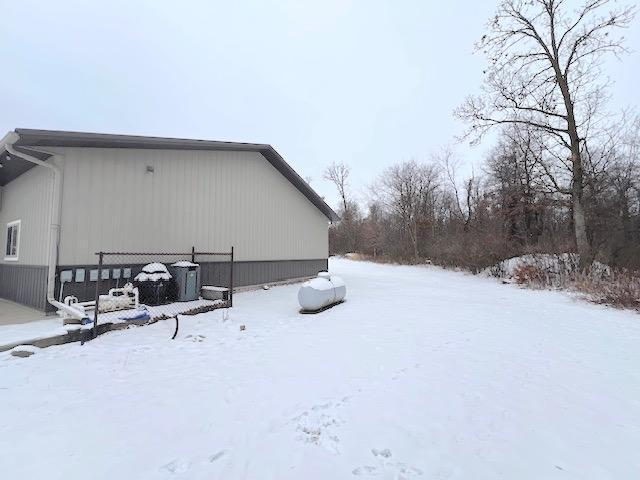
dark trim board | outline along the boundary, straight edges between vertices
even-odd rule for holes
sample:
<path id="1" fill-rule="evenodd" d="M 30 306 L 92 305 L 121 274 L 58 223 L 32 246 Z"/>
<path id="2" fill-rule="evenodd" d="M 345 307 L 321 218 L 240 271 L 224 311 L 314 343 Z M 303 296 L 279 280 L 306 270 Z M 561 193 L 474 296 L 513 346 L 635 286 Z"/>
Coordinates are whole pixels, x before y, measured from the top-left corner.
<path id="1" fill-rule="evenodd" d="M 47 305 L 46 295 L 47 285 L 47 266 L 39 266 L 3 263 L 0 266 L 0 297 L 6 299 L 40 310 L 44 311 Z"/>
<path id="2" fill-rule="evenodd" d="M 298 278 L 315 276 L 319 271 L 328 269 L 328 259 L 313 259 L 311 260 L 241 261 L 234 262 L 234 287 L 257 285 Z M 97 265 L 59 266 L 55 291 L 57 297 L 60 291 L 59 272 L 65 270 L 73 270 L 75 274 L 75 269 L 85 269 L 85 281 L 81 283 L 71 282 L 64 285 L 63 296 L 74 295 L 81 301 L 94 300 L 96 283 L 89 280 L 89 270 L 97 269 Z M 198 262 L 201 267 L 201 273 L 202 285 L 227 286 L 229 282 L 230 262 Z M 131 268 L 131 280 L 140 272 L 144 264 L 113 264 L 109 263 L 103 268 Z M 100 281 L 100 294 L 106 294 L 110 288 L 116 287 L 116 281 L 112 279 Z M 121 286 L 128 281 L 121 278 L 117 285 Z M 46 292 L 46 266 L 45 268 L 45 294 Z M 54 310 L 49 305 L 49 310 Z"/>

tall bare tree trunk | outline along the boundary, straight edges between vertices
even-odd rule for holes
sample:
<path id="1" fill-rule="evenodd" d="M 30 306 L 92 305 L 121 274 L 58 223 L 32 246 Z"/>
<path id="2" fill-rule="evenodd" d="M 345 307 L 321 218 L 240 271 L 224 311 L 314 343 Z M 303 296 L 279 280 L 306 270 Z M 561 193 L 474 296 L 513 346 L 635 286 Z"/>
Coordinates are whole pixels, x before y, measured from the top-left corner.
<path id="1" fill-rule="evenodd" d="M 585 213 L 583 203 L 583 195 L 582 172 L 581 166 L 576 164 L 580 162 L 578 159 L 578 162 L 574 162 L 573 182 L 572 193 L 572 204 L 573 216 L 574 232 L 577 250 L 580 257 L 580 266 L 583 270 L 590 265 L 592 261 L 592 254 L 587 235 Z"/>
<path id="2" fill-rule="evenodd" d="M 558 63 L 554 61 L 554 66 L 556 70 L 556 77 L 564 100 L 567 113 L 566 119 L 567 123 L 567 131 L 569 135 L 572 167 L 572 175 L 571 196 L 572 204 L 574 233 L 577 251 L 580 258 L 580 268 L 583 270 L 589 266 L 592 262 L 592 254 L 587 235 L 586 221 L 583 200 L 584 181 L 583 166 L 580 149 L 580 138 L 578 133 L 573 101 L 570 94 L 566 76 L 562 75 Z"/>
<path id="3" fill-rule="evenodd" d="M 417 223 L 414 219 L 413 225 L 410 228 L 410 235 L 412 243 L 413 248 L 414 260 L 417 264 L 418 262 L 419 257 L 418 240 L 418 230 Z"/>
<path id="4" fill-rule="evenodd" d="M 572 204 L 574 233 L 577 251 L 580 259 L 579 265 L 581 270 L 586 269 L 592 262 L 592 253 L 588 239 L 585 213 L 583 201 L 584 181 L 582 160 L 580 150 L 580 143 L 577 131 L 572 105 L 569 100 L 570 107 L 568 118 L 569 135 L 571 140 L 572 180 L 571 196 Z"/>

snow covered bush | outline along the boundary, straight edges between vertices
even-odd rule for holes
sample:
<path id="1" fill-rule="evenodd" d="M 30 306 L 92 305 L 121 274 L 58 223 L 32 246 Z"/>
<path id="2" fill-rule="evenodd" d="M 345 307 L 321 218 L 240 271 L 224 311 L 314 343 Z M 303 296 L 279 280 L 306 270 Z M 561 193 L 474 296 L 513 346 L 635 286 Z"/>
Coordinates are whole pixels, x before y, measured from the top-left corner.
<path id="1" fill-rule="evenodd" d="M 615 270 L 610 267 L 599 262 L 594 262 L 587 271 L 581 271 L 579 267 L 579 256 L 570 252 L 562 254 L 531 254 L 507 259 L 485 270 L 486 274 L 500 278 L 506 278 L 513 279 L 517 284 L 537 288 L 549 288 L 573 291 L 585 296 L 591 301 L 616 307 L 640 310 L 640 274 L 624 269 Z"/>
<path id="2" fill-rule="evenodd" d="M 580 257 L 574 253 L 564 253 L 562 254 L 528 254 L 504 260 L 487 269 L 485 273 L 498 278 L 510 278 L 521 284 L 539 284 L 539 286 L 556 287 L 561 287 L 568 279 L 573 278 L 580 273 Z M 611 275 L 611 268 L 599 262 L 594 262 L 585 274 L 595 279 L 603 279 Z"/>

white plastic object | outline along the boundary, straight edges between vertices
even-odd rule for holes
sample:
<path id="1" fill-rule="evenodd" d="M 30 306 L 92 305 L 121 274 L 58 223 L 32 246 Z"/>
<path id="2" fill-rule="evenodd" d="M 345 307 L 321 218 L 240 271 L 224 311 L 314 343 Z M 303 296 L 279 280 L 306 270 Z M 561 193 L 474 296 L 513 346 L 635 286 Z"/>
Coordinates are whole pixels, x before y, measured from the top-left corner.
<path id="1" fill-rule="evenodd" d="M 327 272 L 320 272 L 317 277 L 306 282 L 300 287 L 298 294 L 298 300 L 301 307 L 304 311 L 315 311 L 342 301 L 346 298 L 346 286 L 343 280 L 339 277 L 331 275 Z"/>
<path id="2" fill-rule="evenodd" d="M 99 312 L 105 312 L 129 309 L 139 309 L 139 292 L 137 287 L 133 287 L 132 283 L 127 283 L 124 287 L 110 289 L 108 295 L 100 295 Z M 77 319 L 84 319 L 87 315 L 87 310 L 95 311 L 95 301 L 79 302 L 77 297 L 73 296 L 66 296 L 63 303 L 57 302 L 56 306 L 59 308 L 58 313 L 64 320 L 69 317 Z"/>

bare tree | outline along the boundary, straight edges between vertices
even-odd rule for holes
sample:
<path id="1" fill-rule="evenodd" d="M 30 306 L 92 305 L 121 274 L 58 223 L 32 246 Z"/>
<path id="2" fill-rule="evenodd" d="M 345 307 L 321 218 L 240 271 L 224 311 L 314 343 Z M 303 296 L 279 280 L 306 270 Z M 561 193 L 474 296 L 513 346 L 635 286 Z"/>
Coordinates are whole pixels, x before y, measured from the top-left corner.
<path id="1" fill-rule="evenodd" d="M 344 214 L 347 214 L 348 210 L 348 202 L 347 193 L 346 193 L 350 171 L 349 166 L 341 162 L 339 163 L 334 162 L 326 168 L 323 178 L 333 183 L 336 187 L 341 198 L 342 205 Z"/>
<path id="2" fill-rule="evenodd" d="M 507 242 L 514 242 L 520 245 L 531 245 L 537 242 L 543 228 L 543 212 L 548 201 L 555 195 L 555 191 L 549 184 L 547 177 L 540 161 L 540 147 L 536 142 L 535 136 L 530 135 L 527 126 L 511 125 L 501 131 L 501 137 L 488 155 L 486 167 L 491 187 L 495 193 L 499 211 L 505 220 Z"/>
<path id="3" fill-rule="evenodd" d="M 383 246 L 383 237 L 382 214 L 380 205 L 373 200 L 368 206 L 369 210 L 366 218 L 362 225 L 362 249 L 367 253 L 372 254 L 374 259 L 377 257 L 378 253 Z"/>
<path id="4" fill-rule="evenodd" d="M 457 115 L 471 123 L 469 134 L 478 139 L 490 128 L 497 125 L 512 124 L 524 125 L 544 136 L 549 153 L 565 175 L 562 179 L 554 176 L 551 168 L 546 170 L 558 191 L 571 197 L 575 242 L 584 265 L 593 257 L 588 239 L 583 197 L 585 183 L 584 164 L 587 136 L 597 125 L 606 86 L 602 79 L 600 68 L 604 55 L 624 52 L 623 37 L 617 36 L 615 32 L 628 26 L 636 12 L 633 6 L 620 6 L 613 0 L 585 0 L 580 8 L 573 10 L 567 5 L 567 0 L 502 0 L 495 16 L 488 24 L 488 30 L 476 47 L 488 56 L 489 65 L 485 73 L 484 95 L 471 97 L 456 111 Z"/>
<path id="5" fill-rule="evenodd" d="M 637 257 L 640 250 L 637 238 L 640 234 L 640 163 L 640 116 L 627 123 L 617 125 L 617 129 L 610 132 L 612 138 L 607 142 L 615 147 L 597 150 L 605 150 L 597 157 L 609 157 L 607 161 L 608 169 L 591 182 L 590 191 L 594 198 L 593 205 L 590 212 L 595 224 L 593 238 L 605 252 L 603 260 L 612 263 L 632 264 L 631 257 Z"/>
<path id="6" fill-rule="evenodd" d="M 348 219 L 330 227 L 330 251 L 337 253 L 357 252 L 383 260 L 422 262 L 425 258 L 439 265 L 462 267 L 477 272 L 503 259 L 532 252 L 560 253 L 575 245 L 570 196 L 559 193 L 551 179 L 560 179 L 563 166 L 551 162 L 541 131 L 523 124 L 513 124 L 501 129 L 497 144 L 488 154 L 484 166 L 469 177 L 456 178 L 456 158 L 451 149 L 444 149 L 434 154 L 427 163 L 403 162 L 388 167 L 372 186 L 367 211 L 360 212 L 353 200 L 347 199 Z M 618 124 L 616 129 L 599 136 L 583 151 L 586 217 L 589 225 L 589 241 L 599 260 L 615 268 L 640 269 L 640 119 L 630 123 Z"/>
<path id="7" fill-rule="evenodd" d="M 407 234 L 410 241 L 413 259 L 418 262 L 420 255 L 420 226 L 424 224 L 426 212 L 433 209 L 433 196 L 439 185 L 439 170 L 435 164 L 421 165 L 412 160 L 388 168 L 381 176 L 375 188 L 382 204 L 386 207 L 388 211 L 399 219 L 402 228 Z"/>
<path id="8" fill-rule="evenodd" d="M 469 202 L 471 189 L 473 185 L 473 178 L 469 179 L 465 186 L 467 197 L 467 214 L 464 210 L 461 202 L 457 176 L 457 172 L 460 162 L 451 148 L 447 147 L 433 155 L 434 162 L 438 164 L 444 173 L 452 191 L 452 197 L 454 201 L 455 210 L 455 215 L 464 222 L 466 228 L 470 219 L 471 215 Z"/>

